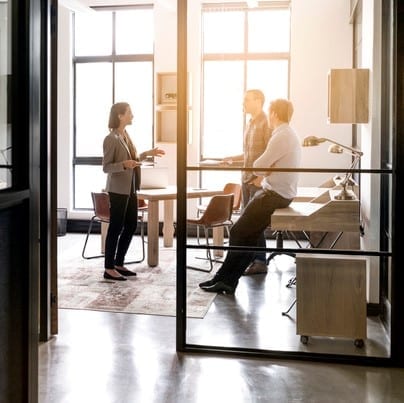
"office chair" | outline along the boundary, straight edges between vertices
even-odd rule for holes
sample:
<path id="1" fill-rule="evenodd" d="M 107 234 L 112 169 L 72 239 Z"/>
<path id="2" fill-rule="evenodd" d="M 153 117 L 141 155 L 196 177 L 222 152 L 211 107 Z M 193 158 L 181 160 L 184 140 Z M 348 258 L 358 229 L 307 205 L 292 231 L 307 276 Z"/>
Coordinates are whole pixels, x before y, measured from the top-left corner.
<path id="1" fill-rule="evenodd" d="M 290 234 L 300 248 L 302 248 L 302 246 L 294 235 L 285 230 L 284 231 L 278 230 L 276 232 L 275 230 L 276 244 L 276 248 L 279 249 L 283 248 L 283 242 L 284 238 L 283 236 L 284 234 L 288 236 L 288 238 L 290 238 Z M 297 257 L 295 253 L 283 252 L 271 252 L 266 261 L 267 266 L 273 258 L 279 255 L 285 255 L 293 257 Z"/>
<path id="2" fill-rule="evenodd" d="M 109 205 L 109 197 L 108 193 L 104 192 L 91 192 L 92 202 L 93 202 L 94 214 L 90 221 L 87 233 L 82 252 L 82 257 L 85 259 L 91 259 L 104 257 L 104 254 L 90 256 L 86 256 L 85 252 L 89 236 L 91 233 L 94 222 L 109 223 L 110 216 Z M 139 199 L 138 202 L 138 221 L 140 225 L 140 232 L 142 243 L 142 257 L 138 260 L 131 261 L 125 262 L 126 264 L 137 263 L 142 262 L 145 258 L 145 248 L 144 225 L 144 217 L 148 207 L 146 201 Z"/>
<path id="3" fill-rule="evenodd" d="M 241 212 L 241 185 L 236 183 L 226 183 L 223 189 L 223 194 L 232 194 L 234 195 L 232 211 L 232 215 L 239 215 Z M 207 206 L 206 204 L 202 204 L 197 207 L 197 218 L 206 211 Z M 197 231 L 197 241 L 200 245 L 199 227 L 195 230 Z M 229 237 L 229 229 L 226 225 L 227 236 Z"/>
<path id="4" fill-rule="evenodd" d="M 233 223 L 231 219 L 233 210 L 234 196 L 233 194 L 224 194 L 218 195 L 212 197 L 209 203 L 201 216 L 194 219 L 187 219 L 187 224 L 192 225 L 196 225 L 196 227 L 203 227 L 204 231 L 207 248 L 207 255 L 206 259 L 210 262 L 210 269 L 206 270 L 199 267 L 187 266 L 187 268 L 205 272 L 211 272 L 213 268 L 213 262 L 216 260 L 212 257 L 209 245 L 209 229 L 220 227 L 224 227 L 228 229 Z"/>

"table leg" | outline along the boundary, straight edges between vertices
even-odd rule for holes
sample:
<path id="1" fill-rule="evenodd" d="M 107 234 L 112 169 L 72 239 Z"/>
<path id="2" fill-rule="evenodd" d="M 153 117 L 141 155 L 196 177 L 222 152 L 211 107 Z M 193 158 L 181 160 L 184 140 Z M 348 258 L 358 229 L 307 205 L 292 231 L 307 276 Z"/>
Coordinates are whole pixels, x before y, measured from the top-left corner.
<path id="1" fill-rule="evenodd" d="M 222 227 L 214 227 L 213 230 L 213 245 L 216 246 L 222 246 L 224 241 L 224 228 Z M 222 257 L 224 253 L 223 254 L 223 250 L 214 250 L 214 256 L 217 257 Z"/>
<path id="2" fill-rule="evenodd" d="M 101 253 L 104 254 L 105 252 L 105 242 L 106 236 L 108 231 L 109 223 L 103 222 L 101 222 Z"/>
<path id="3" fill-rule="evenodd" d="M 147 237 L 147 255 L 148 265 L 153 267 L 158 265 L 159 261 L 159 200 L 149 200 L 148 205 L 148 214 Z"/>
<path id="4" fill-rule="evenodd" d="M 163 233 L 164 247 L 172 247 L 173 245 L 173 237 L 174 233 L 173 220 L 173 208 L 174 204 L 173 200 L 165 200 L 164 203 L 164 212 Z"/>

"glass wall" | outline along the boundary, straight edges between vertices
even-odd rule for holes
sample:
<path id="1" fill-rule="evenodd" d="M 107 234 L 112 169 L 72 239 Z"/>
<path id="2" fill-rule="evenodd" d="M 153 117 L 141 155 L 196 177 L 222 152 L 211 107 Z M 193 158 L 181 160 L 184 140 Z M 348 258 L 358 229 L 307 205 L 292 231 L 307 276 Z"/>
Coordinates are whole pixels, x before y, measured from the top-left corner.
<path id="1" fill-rule="evenodd" d="M 381 163 L 381 147 L 383 135 L 380 106 L 368 98 L 370 88 L 381 88 L 381 77 L 372 71 L 382 71 L 382 60 L 373 57 L 379 51 L 368 35 L 383 35 L 378 29 L 383 18 L 381 7 L 369 13 L 366 8 L 357 8 L 352 15 L 342 12 L 339 1 L 330 1 L 310 10 L 311 2 L 293 1 L 287 2 L 264 2 L 252 9 L 243 4 L 220 5 L 220 12 L 200 9 L 203 72 L 201 82 L 201 157 L 219 159 L 242 152 L 245 117 L 241 109 L 243 92 L 251 85 L 264 88 L 269 100 L 280 97 L 287 98 L 293 103 L 294 111 L 290 125 L 300 139 L 302 160 L 298 168 L 268 166 L 266 176 L 290 170 L 298 174 L 299 180 L 296 196 L 288 207 L 262 219 L 268 221 L 265 231 L 266 249 L 252 243 L 235 243 L 245 217 L 234 215 L 230 239 L 225 232 L 223 247 L 217 246 L 213 270 L 203 260 L 209 248 L 195 239 L 185 220 L 194 213 L 183 209 L 184 190 L 180 182 L 177 212 L 179 299 L 183 298 L 189 311 L 192 303 L 181 288 L 186 281 L 202 285 L 195 291 L 208 307 L 202 319 L 188 318 L 185 311 L 178 309 L 179 350 L 235 353 L 269 356 L 359 362 L 391 358 L 389 302 L 383 299 L 391 282 L 380 277 L 394 273 L 391 244 L 385 241 L 380 216 L 388 207 L 389 199 L 380 197 L 381 191 L 394 194 L 394 168 Z M 359 93 L 349 83 L 344 98 L 346 104 L 349 92 L 355 92 L 354 103 L 367 108 L 368 118 L 362 121 L 355 118 L 333 122 L 329 115 L 330 102 L 334 105 L 336 96 L 331 96 L 330 71 L 343 66 L 353 75 L 368 74 L 364 91 Z M 180 152 L 186 145 L 189 134 L 178 132 L 178 157 L 185 179 L 197 172 L 211 180 L 206 186 L 222 184 L 232 176 L 253 168 L 195 165 L 190 165 Z M 266 272 L 253 275 L 242 275 L 232 282 L 222 273 L 236 269 L 244 254 L 266 251 Z M 181 16 L 185 9 L 188 14 L 188 38 L 195 39 L 191 17 L 196 13 L 190 2 L 178 2 L 179 30 L 184 22 Z M 360 21 L 362 44 L 357 64 L 352 58 L 354 45 L 353 26 L 354 21 Z M 241 43 L 251 45 L 254 60 L 231 60 L 240 50 Z M 277 54 L 287 53 L 284 60 L 257 61 L 259 52 L 273 52 Z M 178 75 L 183 78 L 194 66 L 178 64 Z M 179 109 L 179 121 L 185 129 L 187 112 Z M 280 4 L 289 11 L 271 17 Z M 221 27 L 220 35 L 210 34 L 211 27 Z M 205 272 L 192 270 L 198 260 Z M 188 43 L 188 53 L 192 53 L 196 43 Z M 266 73 L 267 78 L 262 85 L 257 79 Z M 250 13 L 254 20 L 246 24 L 245 19 Z M 252 45 L 257 36 L 266 40 Z M 253 33 L 252 27 L 264 22 L 261 27 Z M 185 50 L 179 48 L 179 61 L 184 54 Z M 187 231 L 188 238 L 183 239 L 181 231 Z M 389 228 L 389 236 L 393 236 L 395 228 Z M 393 77 L 389 76 L 389 88 L 393 83 Z M 384 44 L 392 50 L 392 42 Z M 346 85 L 344 80 L 336 86 Z M 247 33 L 239 27 L 247 27 Z"/>

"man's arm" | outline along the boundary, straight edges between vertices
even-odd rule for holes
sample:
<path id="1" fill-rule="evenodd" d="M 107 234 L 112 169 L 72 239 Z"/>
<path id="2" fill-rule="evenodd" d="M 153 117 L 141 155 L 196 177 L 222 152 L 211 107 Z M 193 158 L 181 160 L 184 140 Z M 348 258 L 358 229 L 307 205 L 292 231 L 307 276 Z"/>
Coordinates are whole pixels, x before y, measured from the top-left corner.
<path id="1" fill-rule="evenodd" d="M 230 156 L 223 158 L 221 162 L 224 164 L 228 164 L 230 165 L 234 163 L 240 163 L 244 162 L 244 154 L 238 154 L 240 155 Z"/>

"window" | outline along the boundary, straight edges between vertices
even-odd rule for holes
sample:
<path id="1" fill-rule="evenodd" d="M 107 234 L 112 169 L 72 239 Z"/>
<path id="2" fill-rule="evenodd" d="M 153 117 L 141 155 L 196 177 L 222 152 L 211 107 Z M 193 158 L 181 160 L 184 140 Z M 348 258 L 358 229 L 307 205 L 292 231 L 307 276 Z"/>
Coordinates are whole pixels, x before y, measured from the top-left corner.
<path id="1" fill-rule="evenodd" d="M 204 7 L 202 14 L 203 89 L 202 98 L 201 153 L 203 158 L 220 158 L 224 156 L 241 154 L 243 147 L 243 134 L 246 120 L 242 106 L 244 93 L 247 89 L 258 88 L 264 92 L 266 99 L 264 111 L 268 110 L 268 101 L 279 97 L 287 98 L 289 85 L 290 33 L 290 10 L 288 6 L 269 4 L 255 8 L 246 8 L 222 5 L 216 7 L 212 5 Z M 225 182 L 231 179 L 238 180 L 240 174 L 211 172 L 202 173 L 202 183 L 207 186 L 216 183 L 218 174 L 227 176 Z"/>
<path id="2" fill-rule="evenodd" d="M 92 209 L 90 191 L 99 191 L 105 187 L 106 176 L 102 170 L 102 145 L 104 137 L 108 134 L 108 120 L 110 107 L 114 102 L 124 101 L 130 103 L 134 116 L 133 124 L 127 129 L 139 150 L 151 149 L 153 142 L 153 64 L 154 34 L 153 9 L 147 6 L 113 9 L 107 8 L 100 8 L 91 13 L 76 13 L 74 20 L 74 141 L 73 175 L 74 179 L 73 205 L 75 209 Z"/>

